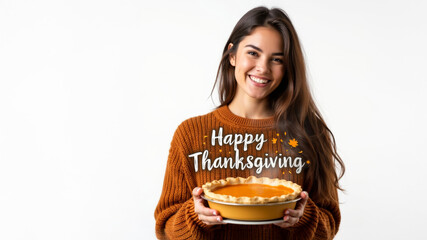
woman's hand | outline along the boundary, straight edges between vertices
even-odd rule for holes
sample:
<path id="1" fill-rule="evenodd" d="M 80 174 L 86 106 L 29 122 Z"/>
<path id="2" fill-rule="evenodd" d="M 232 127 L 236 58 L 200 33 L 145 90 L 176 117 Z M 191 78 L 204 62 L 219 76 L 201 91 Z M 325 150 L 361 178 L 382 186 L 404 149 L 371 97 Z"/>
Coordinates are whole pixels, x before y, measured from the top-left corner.
<path id="1" fill-rule="evenodd" d="M 193 194 L 194 208 L 196 214 L 198 214 L 198 218 L 204 223 L 208 225 L 227 224 L 223 222 L 222 223 L 222 218 L 217 210 L 211 209 L 205 206 L 205 200 L 200 197 L 203 191 L 201 188 L 197 187 L 195 189 L 194 187 L 192 194 Z"/>
<path id="2" fill-rule="evenodd" d="M 299 220 L 303 215 L 305 206 L 307 202 L 308 198 L 308 193 L 304 191 L 300 193 L 301 199 L 302 200 L 298 201 L 298 202 L 295 209 L 286 209 L 285 211 L 285 215 L 283 218 L 284 222 L 279 223 L 275 223 L 275 225 L 280 226 L 278 227 L 285 228 L 290 227 L 297 223 Z"/>

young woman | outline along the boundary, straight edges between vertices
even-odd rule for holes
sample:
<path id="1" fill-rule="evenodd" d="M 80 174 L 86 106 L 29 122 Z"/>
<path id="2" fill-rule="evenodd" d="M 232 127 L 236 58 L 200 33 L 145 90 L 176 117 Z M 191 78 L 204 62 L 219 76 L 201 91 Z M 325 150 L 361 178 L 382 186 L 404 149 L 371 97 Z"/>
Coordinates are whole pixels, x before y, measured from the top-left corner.
<path id="1" fill-rule="evenodd" d="M 208 114 L 187 119 L 179 125 L 172 139 L 161 198 L 155 211 L 157 237 L 161 239 L 331 239 L 337 233 L 340 222 L 340 214 L 337 190 L 341 190 L 338 181 L 344 173 L 344 165 L 336 150 L 334 136 L 325 123 L 311 96 L 307 80 L 302 50 L 295 30 L 289 18 L 283 10 L 276 8 L 257 7 L 246 13 L 235 26 L 225 46 L 214 87 L 219 81 L 220 106 Z M 200 197 L 203 191 L 200 187 L 207 182 L 230 177 L 246 177 L 251 176 L 286 179 L 301 185 L 304 191 L 300 195 L 301 199 L 294 210 L 286 210 L 283 214 L 283 221 L 275 224 L 255 225 L 225 224 L 218 211 L 207 207 L 206 201 Z M 289 157 L 294 160 L 298 157 L 304 161 L 286 165 L 270 165 L 263 161 L 262 156 Z M 237 146 L 238 139 L 232 140 L 234 136 L 261 136 L 262 148 L 253 141 Z M 335 168 L 337 162 L 340 166 L 342 174 L 338 177 Z M 257 161 L 252 161 L 246 156 L 258 156 Z"/>

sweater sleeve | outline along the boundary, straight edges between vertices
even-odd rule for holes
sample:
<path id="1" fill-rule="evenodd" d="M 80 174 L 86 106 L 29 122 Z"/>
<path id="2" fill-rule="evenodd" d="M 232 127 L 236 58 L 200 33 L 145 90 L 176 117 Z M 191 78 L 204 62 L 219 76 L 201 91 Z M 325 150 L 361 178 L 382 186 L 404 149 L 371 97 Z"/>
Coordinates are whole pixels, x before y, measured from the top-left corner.
<path id="1" fill-rule="evenodd" d="M 295 239 L 332 239 L 337 234 L 341 219 L 339 205 L 338 201 L 334 201 L 329 203 L 322 206 L 315 203 L 310 197 L 306 204 L 303 215 L 300 219 L 295 225 L 290 228 Z"/>
<path id="2" fill-rule="evenodd" d="M 192 189 L 196 187 L 193 179 L 191 179 L 191 175 L 188 170 L 181 164 L 186 161 L 186 158 L 179 146 L 177 137 L 175 133 L 170 150 L 166 170 L 161 197 L 155 210 L 156 230 L 156 236 L 160 239 L 207 239 L 208 230 L 212 228 L 198 219 L 198 215 L 194 211 L 194 203 L 192 197 Z"/>

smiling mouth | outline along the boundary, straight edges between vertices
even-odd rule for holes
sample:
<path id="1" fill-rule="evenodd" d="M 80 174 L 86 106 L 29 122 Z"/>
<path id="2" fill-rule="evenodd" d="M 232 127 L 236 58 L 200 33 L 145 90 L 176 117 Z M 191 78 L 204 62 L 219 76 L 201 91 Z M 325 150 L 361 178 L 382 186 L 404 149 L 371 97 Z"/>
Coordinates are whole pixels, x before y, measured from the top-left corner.
<path id="1" fill-rule="evenodd" d="M 258 78 L 254 76 L 250 75 L 249 74 L 249 78 L 253 81 L 257 83 L 264 84 L 268 83 L 270 80 Z"/>

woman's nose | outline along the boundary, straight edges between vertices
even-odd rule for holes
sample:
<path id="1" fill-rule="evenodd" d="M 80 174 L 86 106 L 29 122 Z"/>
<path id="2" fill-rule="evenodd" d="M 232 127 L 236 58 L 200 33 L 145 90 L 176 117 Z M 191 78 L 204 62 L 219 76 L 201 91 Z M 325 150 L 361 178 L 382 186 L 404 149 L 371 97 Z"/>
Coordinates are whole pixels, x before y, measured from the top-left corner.
<path id="1" fill-rule="evenodd" d="M 270 71 L 269 70 L 269 64 L 267 59 L 264 59 L 260 58 L 257 62 L 256 69 L 257 71 L 262 73 Z"/>

